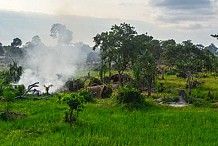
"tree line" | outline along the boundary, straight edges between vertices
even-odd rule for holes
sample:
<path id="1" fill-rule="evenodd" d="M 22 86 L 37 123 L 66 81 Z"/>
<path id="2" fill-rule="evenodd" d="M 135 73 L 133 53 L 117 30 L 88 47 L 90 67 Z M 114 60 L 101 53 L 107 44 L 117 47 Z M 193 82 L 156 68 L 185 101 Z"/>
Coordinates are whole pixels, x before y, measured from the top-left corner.
<path id="1" fill-rule="evenodd" d="M 131 71 L 134 78 L 132 82 L 133 86 L 139 89 L 142 87 L 147 86 L 148 96 L 150 96 L 152 91 L 152 87 L 155 85 L 158 73 L 161 73 L 163 80 L 166 68 L 170 69 L 175 68 L 179 75 L 187 79 L 188 89 L 189 95 L 191 95 L 191 86 L 193 82 L 193 74 L 197 72 L 213 72 L 217 70 L 218 64 L 217 57 L 207 49 L 194 44 L 191 40 L 186 40 L 181 43 L 177 43 L 174 39 L 164 40 L 165 41 L 158 40 L 151 36 L 146 33 L 144 34 L 138 34 L 134 27 L 129 24 L 125 23 L 121 23 L 120 25 L 113 25 L 110 30 L 96 35 L 94 39 L 95 46 L 94 44 L 93 50 L 100 50 L 101 63 L 100 72 L 100 77 L 103 82 L 108 71 L 110 77 L 112 69 L 116 70 L 119 76 L 119 82 L 122 87 L 122 83 L 123 84 L 121 79 L 125 71 Z M 214 37 L 218 38 L 218 35 L 211 35 Z"/>

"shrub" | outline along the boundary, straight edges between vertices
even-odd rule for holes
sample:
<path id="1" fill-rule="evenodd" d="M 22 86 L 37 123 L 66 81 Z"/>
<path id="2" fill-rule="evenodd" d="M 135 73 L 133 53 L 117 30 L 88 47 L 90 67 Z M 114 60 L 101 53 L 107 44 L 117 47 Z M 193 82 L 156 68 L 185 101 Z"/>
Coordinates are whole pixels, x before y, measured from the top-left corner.
<path id="1" fill-rule="evenodd" d="M 16 89 L 17 89 L 16 96 L 20 96 L 24 94 L 25 90 L 25 86 L 23 85 L 18 85 Z"/>
<path id="2" fill-rule="evenodd" d="M 172 70 L 167 70 L 165 74 L 168 75 L 176 75 L 176 72 L 178 72 L 174 69 L 170 69 Z"/>
<path id="3" fill-rule="evenodd" d="M 126 105 L 128 106 L 132 106 L 136 107 L 140 105 L 143 101 L 143 97 L 141 95 L 139 91 L 133 88 L 119 88 L 118 91 L 117 99 L 118 103 L 128 104 Z"/>
<path id="4" fill-rule="evenodd" d="M 15 94 L 16 94 L 14 89 L 13 88 L 9 86 L 10 87 L 6 87 L 3 89 L 3 93 L 4 101 L 6 104 L 5 109 L 8 114 L 9 110 L 11 107 L 12 102 L 15 100 Z"/>
<path id="5" fill-rule="evenodd" d="M 7 113 L 5 112 L 0 112 L 0 119 L 4 121 L 8 121 L 9 117 Z"/>
<path id="6" fill-rule="evenodd" d="M 159 83 L 159 85 L 158 83 L 156 87 L 158 92 L 163 92 L 165 89 L 164 85 L 162 84 L 164 83 Z"/>
<path id="7" fill-rule="evenodd" d="M 0 96 L 4 95 L 3 94 L 3 87 L 4 86 L 0 85 Z"/>
<path id="8" fill-rule="evenodd" d="M 75 93 L 71 93 L 73 94 L 67 94 L 63 96 L 62 100 L 67 103 L 68 107 L 69 107 L 67 112 L 65 112 L 65 122 L 67 122 L 71 124 L 75 123 L 77 120 L 79 112 L 83 110 L 83 104 L 84 100 L 83 96 L 80 95 Z"/>
<path id="9" fill-rule="evenodd" d="M 91 86 L 102 85 L 102 82 L 97 78 L 93 77 L 91 78 L 90 79 L 89 86 Z"/>
<path id="10" fill-rule="evenodd" d="M 84 98 L 84 102 L 93 102 L 94 101 L 93 97 L 91 93 L 85 89 L 80 89 L 78 93 L 78 94 Z"/>
<path id="11" fill-rule="evenodd" d="M 193 104 L 193 105 L 198 107 L 207 106 L 208 104 L 208 102 L 206 100 L 198 98 L 192 97 L 187 97 L 186 100 L 186 102 L 190 103 L 188 104 Z"/>

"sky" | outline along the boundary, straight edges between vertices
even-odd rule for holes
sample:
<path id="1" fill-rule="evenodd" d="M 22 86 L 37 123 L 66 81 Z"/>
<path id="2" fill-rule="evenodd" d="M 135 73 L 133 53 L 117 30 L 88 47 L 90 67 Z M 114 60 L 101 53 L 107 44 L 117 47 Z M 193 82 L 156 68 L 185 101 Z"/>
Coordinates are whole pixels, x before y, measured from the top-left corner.
<path id="1" fill-rule="evenodd" d="M 210 36 L 212 34 L 218 33 L 218 0 L 133 0 L 56 0 L 0 0 L 0 40 L 4 45 L 9 43 L 16 37 L 22 38 L 23 42 L 30 40 L 34 35 L 38 35 L 41 37 L 45 44 L 52 44 L 55 42 L 49 36 L 49 32 L 53 23 L 60 23 L 66 25 L 68 29 L 73 30 L 73 42 L 83 42 L 93 46 L 93 37 L 98 33 L 109 30 L 112 25 L 124 22 L 130 23 L 131 25 L 135 27 L 138 33 L 147 33 L 155 38 L 161 40 L 174 39 L 178 42 L 186 40 L 191 40 L 197 44 L 209 45 L 211 43 L 218 45 L 218 41 Z"/>

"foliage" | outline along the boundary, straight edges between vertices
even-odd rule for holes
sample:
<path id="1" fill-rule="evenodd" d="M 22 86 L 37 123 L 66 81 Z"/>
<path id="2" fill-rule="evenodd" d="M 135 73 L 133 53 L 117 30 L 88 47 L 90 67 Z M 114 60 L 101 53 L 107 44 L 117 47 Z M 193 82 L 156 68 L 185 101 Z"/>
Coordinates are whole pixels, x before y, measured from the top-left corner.
<path id="1" fill-rule="evenodd" d="M 6 121 L 10 120 L 9 119 L 7 112 L 0 112 L 0 120 Z"/>
<path id="2" fill-rule="evenodd" d="M 22 43 L 21 39 L 17 38 L 13 39 L 13 42 L 11 44 L 12 47 L 18 47 L 22 45 Z"/>
<path id="3" fill-rule="evenodd" d="M 188 87 L 189 91 L 189 95 L 191 95 L 191 85 L 193 81 L 193 75 L 198 69 L 198 68 L 202 69 L 205 67 L 209 70 L 211 70 L 213 67 L 212 63 L 209 63 L 215 61 L 212 54 L 208 54 L 208 51 L 203 51 L 198 48 L 189 40 L 188 41 L 184 41 L 180 44 L 176 44 L 167 46 L 164 50 L 163 55 L 166 65 L 167 64 L 170 66 L 177 66 L 175 67 L 179 70 L 179 74 L 187 78 Z"/>
<path id="4" fill-rule="evenodd" d="M 95 77 L 91 77 L 90 79 L 89 86 L 102 85 L 102 83 L 99 79 Z"/>
<path id="5" fill-rule="evenodd" d="M 3 120 L 10 120 L 10 116 L 9 111 L 12 107 L 12 103 L 15 99 L 15 94 L 16 94 L 14 89 L 12 87 L 8 86 L 9 87 L 5 87 L 3 90 L 3 99 L 4 97 L 3 101 L 5 102 L 5 110 L 2 114 L 1 112 L 1 118 L 2 116 Z"/>
<path id="6" fill-rule="evenodd" d="M 3 87 L 0 83 L 0 96 L 4 95 L 3 94 Z"/>
<path id="7" fill-rule="evenodd" d="M 93 102 L 94 100 L 94 99 L 91 93 L 85 89 L 80 89 L 78 93 L 78 94 L 84 98 L 84 102 Z"/>
<path id="8" fill-rule="evenodd" d="M 73 93 L 69 94 L 65 94 L 63 98 L 62 96 L 62 100 L 67 103 L 68 107 L 68 111 L 65 112 L 65 122 L 67 122 L 71 124 L 74 124 L 76 122 L 79 112 L 80 112 L 84 109 L 83 108 L 84 97 L 76 93 Z"/>
<path id="9" fill-rule="evenodd" d="M 11 79 L 10 78 L 11 82 L 18 82 L 20 78 L 20 77 L 22 74 L 23 70 L 22 66 L 20 66 L 16 63 L 18 62 L 12 61 L 14 62 L 10 64 L 9 67 L 9 75 Z"/>
<path id="10" fill-rule="evenodd" d="M 209 102 L 204 99 L 198 98 L 191 96 L 190 96 L 186 98 L 186 102 L 188 102 L 188 103 L 193 105 L 197 107 L 205 107 L 209 105 Z"/>
<path id="11" fill-rule="evenodd" d="M 72 34 L 73 32 L 71 30 L 67 29 L 65 25 L 57 23 L 55 24 L 53 24 L 51 29 L 50 32 L 51 32 L 50 36 L 55 39 L 56 37 L 58 40 L 58 44 L 61 45 L 69 45 L 72 39 Z"/>
<path id="12" fill-rule="evenodd" d="M 44 45 L 41 40 L 41 39 L 38 35 L 34 35 L 36 36 L 33 36 L 31 41 L 28 41 L 24 47 L 25 48 L 31 48 L 39 46 L 43 46 Z"/>
<path id="13" fill-rule="evenodd" d="M 211 36 L 218 39 L 218 34 L 212 34 Z"/>
<path id="14" fill-rule="evenodd" d="M 130 43 L 131 41 L 137 33 L 134 27 L 133 28 L 130 24 L 122 23 L 118 26 L 119 25 L 114 25 L 112 26 L 110 31 L 108 32 L 102 32 L 101 34 L 97 34 L 94 38 L 95 45 L 93 48 L 94 50 L 98 48 L 100 49 L 101 63 L 101 70 L 100 74 L 101 80 L 104 73 L 105 74 L 107 67 L 109 70 L 109 77 L 110 75 L 112 62 L 114 67 L 117 70 L 119 75 L 122 76 L 123 72 L 126 70 L 131 59 L 133 48 L 131 44 Z M 120 84 L 122 84 L 121 82 L 120 80 Z"/>
<path id="15" fill-rule="evenodd" d="M 133 74 L 135 78 L 137 83 L 138 83 L 137 87 L 138 89 L 146 84 L 147 84 L 148 90 L 148 96 L 152 95 L 151 94 L 152 89 L 152 85 L 155 81 L 156 73 L 157 72 L 156 69 L 157 66 L 155 62 L 154 57 L 149 51 L 150 50 L 146 50 L 142 52 L 138 55 L 137 59 L 134 64 L 133 67 Z M 140 84 L 141 83 L 143 84 Z"/>
<path id="16" fill-rule="evenodd" d="M 14 111 L 27 114 L 24 118 L 8 122 L 0 121 L 0 139 L 1 145 L 168 145 L 217 145 L 218 126 L 217 122 L 218 118 L 217 108 L 199 107 L 191 106 L 180 108 L 168 107 L 156 104 L 151 101 L 151 99 L 146 99 L 147 102 L 152 105 L 147 108 L 138 110 L 127 110 L 115 105 L 112 99 L 97 99 L 95 103 L 89 103 L 85 104 L 85 109 L 79 113 L 79 118 L 76 125 L 72 126 L 63 122 L 64 109 L 67 107 L 67 104 L 58 104 L 56 97 L 51 97 L 51 100 L 17 100 L 13 104 Z M 174 76 L 166 76 L 166 79 L 160 81 L 165 83 L 167 87 L 173 85 L 181 87 L 185 84 L 185 80 Z M 205 86 L 202 90 L 207 90 L 207 88 L 218 89 L 217 82 L 218 81 L 211 77 L 206 79 Z M 0 110 L 4 106 L 0 102 Z"/>
<path id="17" fill-rule="evenodd" d="M 126 104 L 128 108 L 129 107 L 137 107 L 144 102 L 142 101 L 144 100 L 139 91 L 133 88 L 119 88 L 118 91 L 117 99 L 118 103 Z"/>
<path id="18" fill-rule="evenodd" d="M 17 89 L 16 96 L 20 96 L 24 94 L 26 89 L 25 90 L 25 86 L 22 84 L 21 85 L 17 85 L 16 89 L 16 91 Z"/>
<path id="19" fill-rule="evenodd" d="M 0 56 L 3 56 L 4 54 L 4 50 L 1 42 L 0 45 Z"/>

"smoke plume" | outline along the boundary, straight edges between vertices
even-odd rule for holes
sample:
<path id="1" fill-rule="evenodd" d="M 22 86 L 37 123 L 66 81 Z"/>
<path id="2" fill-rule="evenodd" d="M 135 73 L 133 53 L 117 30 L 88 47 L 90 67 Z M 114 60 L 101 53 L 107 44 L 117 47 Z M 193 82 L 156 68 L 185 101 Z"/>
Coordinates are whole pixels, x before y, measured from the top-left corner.
<path id="1" fill-rule="evenodd" d="M 63 86 L 67 80 L 72 80 L 76 73 L 76 72 L 79 68 L 79 64 L 81 64 L 85 62 L 86 58 L 86 55 L 90 52 L 87 52 L 81 49 L 83 44 L 74 44 L 67 42 L 67 44 L 63 44 L 62 42 L 61 46 L 58 42 L 58 45 L 54 47 L 48 47 L 43 44 L 40 39 L 39 36 L 35 36 L 32 41 L 28 42 L 26 46 L 23 48 L 24 52 L 24 57 L 20 62 L 24 68 L 24 72 L 18 84 L 24 84 L 27 88 L 27 86 L 36 82 L 40 83 L 39 91 L 40 90 L 44 92 L 44 85 L 48 86 L 52 84 L 53 85 L 50 89 L 49 91 L 54 92 L 63 87 Z M 70 33 L 65 33 L 68 35 L 64 36 L 62 35 L 61 37 L 66 39 L 67 40 L 71 40 L 72 38 L 73 37 L 68 34 Z M 69 39 L 65 38 L 69 36 Z M 59 40 L 57 41 L 60 41 L 60 37 Z"/>

